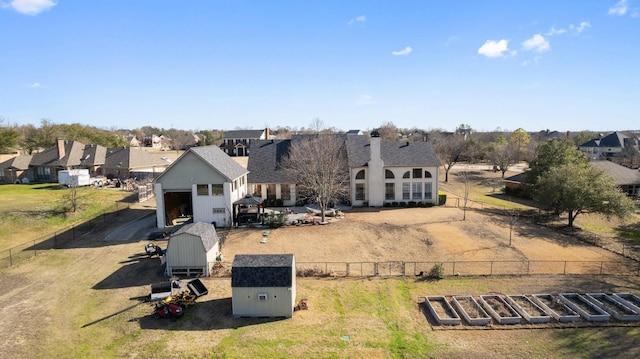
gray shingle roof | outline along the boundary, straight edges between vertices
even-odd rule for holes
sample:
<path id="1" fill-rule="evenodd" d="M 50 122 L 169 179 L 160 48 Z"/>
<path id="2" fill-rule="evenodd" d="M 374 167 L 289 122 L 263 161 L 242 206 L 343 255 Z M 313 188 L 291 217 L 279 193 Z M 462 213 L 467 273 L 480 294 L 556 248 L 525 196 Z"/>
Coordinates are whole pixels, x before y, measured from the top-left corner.
<path id="1" fill-rule="evenodd" d="M 27 170 L 32 159 L 32 155 L 20 155 L 22 156 L 17 156 L 0 163 L 0 170 L 10 169 L 15 170 Z"/>
<path id="2" fill-rule="evenodd" d="M 207 252 L 215 246 L 219 241 L 215 227 L 213 224 L 202 222 L 195 222 L 183 226 L 179 230 L 172 234 L 172 237 L 181 234 L 190 234 L 199 237 L 202 241 L 205 251 Z"/>
<path id="3" fill-rule="evenodd" d="M 394 166 L 440 166 L 441 164 L 433 147 L 430 142 L 409 142 L 383 141 L 381 144 L 381 155 L 385 167 Z M 347 140 L 347 150 L 350 167 L 365 167 L 370 159 L 370 138 L 366 136 L 349 136 Z"/>
<path id="4" fill-rule="evenodd" d="M 239 254 L 235 256 L 232 267 L 232 287 L 291 287 L 295 270 L 294 265 L 294 254 Z"/>
<path id="5" fill-rule="evenodd" d="M 116 148 L 112 148 L 106 149 L 106 156 L 104 164 L 104 168 L 122 168 L 133 169 L 152 166 L 161 166 L 166 167 L 167 163 L 143 150 L 127 147 L 120 147 Z"/>
<path id="6" fill-rule="evenodd" d="M 237 130 L 227 131 L 224 136 L 224 139 L 259 139 L 262 135 L 265 130 L 263 129 L 261 130 Z"/>
<path id="7" fill-rule="evenodd" d="M 614 132 L 600 139 L 600 147 L 623 147 L 624 145 L 624 139 L 629 137 L 619 132 Z"/>
<path id="8" fill-rule="evenodd" d="M 84 153 L 85 145 L 77 141 L 64 141 L 64 155 L 61 159 L 59 156 L 57 145 L 50 147 L 39 153 L 33 155 L 30 165 L 35 166 L 56 166 L 65 167 L 78 166 L 84 163 L 81 161 L 84 157 Z"/>
<path id="9" fill-rule="evenodd" d="M 294 181 L 280 168 L 281 160 L 287 156 L 291 144 L 291 140 L 288 139 L 284 140 L 257 140 L 252 143 L 251 151 L 248 162 L 247 168 L 249 172 L 247 179 L 248 183 L 293 183 Z"/>
<path id="10" fill-rule="evenodd" d="M 594 167 L 602 169 L 609 175 L 613 178 L 615 183 L 617 186 L 626 185 L 640 184 L 640 171 L 631 169 L 617 164 L 610 161 L 593 161 L 588 163 Z"/>
<path id="11" fill-rule="evenodd" d="M 247 173 L 247 170 L 231 158 L 218 147 L 214 145 L 209 146 L 192 147 L 180 157 L 184 156 L 187 152 L 191 152 L 198 156 L 206 163 L 214 169 L 218 171 L 230 181 L 240 177 Z M 174 163 L 179 161 L 181 159 L 177 159 Z"/>

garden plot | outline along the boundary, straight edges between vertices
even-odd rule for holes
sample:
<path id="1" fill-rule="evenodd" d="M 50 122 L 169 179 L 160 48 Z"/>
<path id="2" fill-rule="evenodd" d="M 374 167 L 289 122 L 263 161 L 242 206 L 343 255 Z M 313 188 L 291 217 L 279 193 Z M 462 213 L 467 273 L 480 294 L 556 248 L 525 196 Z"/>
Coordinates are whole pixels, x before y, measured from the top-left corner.
<path id="1" fill-rule="evenodd" d="M 522 317 L 530 323 L 535 324 L 541 323 L 545 323 L 550 322 L 551 316 L 545 312 L 545 310 L 535 303 L 525 295 L 509 295 L 504 298 Z"/>
<path id="2" fill-rule="evenodd" d="M 608 295 L 604 293 L 587 293 L 586 297 L 599 307 L 604 310 L 616 319 L 622 321 L 635 321 L 640 320 L 640 314 L 639 312 L 624 304 L 620 301 L 614 297 Z"/>
<path id="3" fill-rule="evenodd" d="M 438 324 L 445 325 L 457 325 L 461 324 L 461 319 L 447 300 L 444 296 L 427 296 L 425 302 L 430 312 L 434 317 Z"/>
<path id="4" fill-rule="evenodd" d="M 552 317 L 559 322 L 563 323 L 566 322 L 571 322 L 580 320 L 580 315 L 574 310 L 568 306 L 563 302 L 556 296 L 549 294 L 533 294 L 532 299 L 535 303 L 539 305 Z"/>
<path id="5" fill-rule="evenodd" d="M 506 302 L 503 298 L 498 295 L 481 295 L 480 298 L 480 303 L 485 309 L 498 323 L 503 324 L 518 324 L 521 322 L 522 318 L 517 311 Z"/>
<path id="6" fill-rule="evenodd" d="M 613 293 L 612 296 L 617 299 L 618 299 L 626 305 L 634 310 L 640 312 L 640 297 L 634 294 L 628 293 Z"/>
<path id="7" fill-rule="evenodd" d="M 470 325 L 476 325 L 478 326 L 487 325 L 491 322 L 491 318 L 489 315 L 472 296 L 454 296 L 452 299 L 453 305 L 466 321 Z"/>
<path id="8" fill-rule="evenodd" d="M 581 295 L 576 293 L 560 293 L 559 298 L 566 304 L 583 317 L 588 320 L 593 322 L 598 321 L 608 321 L 611 316 L 606 312 L 602 309 Z"/>

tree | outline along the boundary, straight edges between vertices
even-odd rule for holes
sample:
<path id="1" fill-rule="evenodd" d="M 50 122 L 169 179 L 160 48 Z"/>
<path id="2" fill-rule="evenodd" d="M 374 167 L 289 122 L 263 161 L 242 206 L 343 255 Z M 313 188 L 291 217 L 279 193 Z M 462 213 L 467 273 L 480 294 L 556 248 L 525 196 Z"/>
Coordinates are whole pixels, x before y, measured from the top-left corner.
<path id="1" fill-rule="evenodd" d="M 562 140 L 553 139 L 542 143 L 537 148 L 535 157 L 530 165 L 530 171 L 526 172 L 526 182 L 535 185 L 540 177 L 550 170 L 566 164 L 576 163 L 577 164 L 587 164 L 586 156 L 576 148 L 575 144 L 571 141 L 566 139 Z"/>
<path id="2" fill-rule="evenodd" d="M 398 135 L 399 131 L 397 127 L 391 122 L 384 122 L 377 130 L 379 135 L 381 139 L 381 141 L 396 141 L 400 140 Z"/>
<path id="3" fill-rule="evenodd" d="M 466 214 L 468 202 L 469 200 L 471 183 L 469 173 L 465 170 L 458 173 L 458 177 L 460 181 L 464 185 L 463 190 L 463 221 L 467 220 L 466 219 Z"/>
<path id="4" fill-rule="evenodd" d="M 325 223 L 325 212 L 330 202 L 338 202 L 348 197 L 350 179 L 344 137 L 339 135 L 321 134 L 312 136 L 292 142 L 288 155 L 282 162 L 282 168 L 295 180 L 299 198 L 309 200 L 319 205 L 321 213 L 321 220 Z"/>
<path id="5" fill-rule="evenodd" d="M 522 128 L 518 128 L 513 132 L 509 138 L 509 145 L 511 145 L 513 152 L 514 163 L 520 162 L 526 154 L 527 149 L 531 139 L 528 133 Z"/>
<path id="6" fill-rule="evenodd" d="M 491 149 L 489 153 L 489 158 L 491 162 L 501 173 L 503 178 L 507 170 L 516 163 L 516 154 L 517 150 L 515 145 L 507 142 L 504 138 L 499 138 L 497 142 L 493 144 Z"/>
<path id="7" fill-rule="evenodd" d="M 468 144 L 463 135 L 457 134 L 452 135 L 443 135 L 434 141 L 434 148 L 444 166 L 445 172 L 445 182 L 448 182 L 448 177 L 450 169 L 459 161 L 464 154 Z"/>
<path id="8" fill-rule="evenodd" d="M 4 120 L 0 118 L 0 153 L 7 153 L 13 150 L 17 147 L 20 134 L 15 126 L 1 126 Z"/>
<path id="9" fill-rule="evenodd" d="M 622 218 L 634 213 L 635 205 L 615 184 L 613 179 L 602 170 L 585 163 L 567 163 L 551 168 L 540 176 L 535 186 L 534 199 L 540 203 L 547 205 L 559 214 L 567 213 L 569 227 L 573 227 L 575 218 L 582 213 L 598 213 L 606 215 L 611 215 Z"/>

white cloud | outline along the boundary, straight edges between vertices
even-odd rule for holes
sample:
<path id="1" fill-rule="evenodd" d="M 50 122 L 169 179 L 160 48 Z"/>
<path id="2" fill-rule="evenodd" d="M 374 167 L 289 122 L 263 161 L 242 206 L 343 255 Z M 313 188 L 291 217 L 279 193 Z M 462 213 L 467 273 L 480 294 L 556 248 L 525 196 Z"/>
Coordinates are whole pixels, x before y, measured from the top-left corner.
<path id="1" fill-rule="evenodd" d="M 2 8 L 10 8 L 22 14 L 29 15 L 36 15 L 57 5 L 56 1 L 50 0 L 12 0 L 11 2 L 2 4 Z"/>
<path id="2" fill-rule="evenodd" d="M 554 27 L 553 27 L 544 35 L 549 36 L 561 35 L 567 32 L 566 31 L 564 28 L 557 29 Z"/>
<path id="3" fill-rule="evenodd" d="M 372 95 L 368 95 L 364 94 L 366 95 L 361 95 L 356 99 L 355 104 L 358 106 L 367 106 L 375 104 L 375 100 L 374 102 Z"/>
<path id="4" fill-rule="evenodd" d="M 392 51 L 391 54 L 395 56 L 399 56 L 408 55 L 412 52 L 412 48 L 408 46 L 403 49 L 399 51 Z"/>
<path id="5" fill-rule="evenodd" d="M 617 3 L 613 6 L 614 7 L 609 8 L 608 13 L 610 15 L 622 16 L 626 14 L 628 9 L 628 7 L 627 0 L 621 0 Z"/>
<path id="6" fill-rule="evenodd" d="M 522 66 L 525 67 L 531 65 L 536 65 L 541 61 L 542 57 L 540 56 L 536 56 L 531 60 L 526 60 L 521 63 Z"/>
<path id="7" fill-rule="evenodd" d="M 358 16 L 350 20 L 349 20 L 348 24 L 351 25 L 357 23 L 364 23 L 366 20 L 366 16 L 364 15 L 360 15 L 362 16 Z"/>
<path id="8" fill-rule="evenodd" d="M 478 53 L 487 57 L 493 58 L 500 57 L 504 57 L 507 52 L 509 51 L 508 46 L 508 41 L 504 39 L 497 41 L 492 40 L 488 40 L 478 49 Z M 514 54 L 516 52 L 511 52 Z"/>
<path id="9" fill-rule="evenodd" d="M 40 83 L 39 82 L 36 82 L 29 84 L 28 87 L 33 88 L 40 88 L 42 87 Z"/>
<path id="10" fill-rule="evenodd" d="M 456 43 L 461 40 L 460 39 L 459 37 L 454 35 L 455 36 L 451 36 L 445 41 L 444 46 L 447 47 L 454 44 L 455 43 Z"/>
<path id="11" fill-rule="evenodd" d="M 522 46 L 524 50 L 531 51 L 542 52 L 550 50 L 550 45 L 548 41 L 540 34 L 535 34 L 533 37 L 523 42 Z"/>
<path id="12" fill-rule="evenodd" d="M 580 33 L 584 31 L 586 29 L 591 27 L 590 23 L 588 22 L 584 22 L 583 20 L 578 26 L 570 25 L 570 28 L 578 33 Z"/>

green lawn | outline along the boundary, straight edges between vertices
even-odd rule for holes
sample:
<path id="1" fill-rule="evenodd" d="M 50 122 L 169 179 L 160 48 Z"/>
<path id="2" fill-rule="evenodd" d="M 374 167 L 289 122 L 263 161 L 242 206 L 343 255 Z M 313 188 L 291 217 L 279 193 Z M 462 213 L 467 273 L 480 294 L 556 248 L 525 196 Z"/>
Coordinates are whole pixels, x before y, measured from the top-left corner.
<path id="1" fill-rule="evenodd" d="M 92 187 L 86 187 L 78 188 L 77 195 L 80 210 L 74 213 L 66 212 L 62 209 L 69 203 L 68 197 L 72 189 L 61 188 L 56 184 L 11 184 L 0 186 L 0 197 L 2 204 L 0 208 L 0 250 L 5 250 L 12 247 L 41 237 L 56 230 L 67 227 L 103 212 L 115 210 L 115 203 L 126 199 L 131 193 L 113 189 L 100 189 Z"/>

